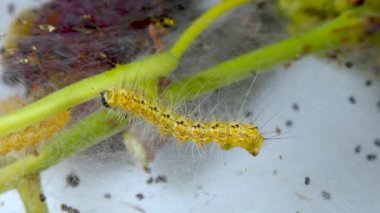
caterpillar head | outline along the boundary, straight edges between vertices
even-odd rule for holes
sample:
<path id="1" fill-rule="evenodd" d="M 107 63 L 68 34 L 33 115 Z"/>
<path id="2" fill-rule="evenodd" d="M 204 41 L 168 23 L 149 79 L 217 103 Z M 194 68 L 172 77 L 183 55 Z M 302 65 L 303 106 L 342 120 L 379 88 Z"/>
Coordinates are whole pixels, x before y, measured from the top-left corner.
<path id="1" fill-rule="evenodd" d="M 107 108 L 109 108 L 114 105 L 116 97 L 115 99 L 115 95 L 116 96 L 114 91 L 110 90 L 106 90 L 106 91 L 101 92 L 101 101 L 103 105 Z"/>
<path id="2" fill-rule="evenodd" d="M 254 156 L 257 156 L 259 153 L 262 147 L 264 142 L 264 138 L 259 131 L 257 126 L 250 124 L 248 124 L 246 128 L 248 139 L 242 146 Z"/>

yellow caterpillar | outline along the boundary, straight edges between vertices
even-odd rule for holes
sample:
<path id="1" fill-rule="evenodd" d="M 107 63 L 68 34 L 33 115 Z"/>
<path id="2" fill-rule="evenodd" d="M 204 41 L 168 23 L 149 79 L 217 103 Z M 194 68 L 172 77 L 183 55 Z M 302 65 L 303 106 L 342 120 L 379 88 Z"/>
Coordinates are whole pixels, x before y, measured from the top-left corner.
<path id="1" fill-rule="evenodd" d="M 242 147 L 255 156 L 259 153 L 264 141 L 264 137 L 260 133 L 255 125 L 251 124 L 244 124 L 236 122 L 213 121 L 211 122 L 197 120 L 193 120 L 187 117 L 180 115 L 169 108 L 162 106 L 156 102 L 148 99 L 136 91 L 121 89 L 109 90 L 102 92 L 101 96 L 103 105 L 108 108 L 118 108 L 134 114 L 143 118 L 158 127 L 163 135 L 172 135 L 181 143 L 191 140 L 202 146 L 211 142 L 215 142 L 223 149 L 228 150 L 235 147 Z"/>
<path id="2" fill-rule="evenodd" d="M 70 116 L 69 111 L 66 110 L 51 117 L 32 126 L 23 129 L 17 132 L 15 132 L 3 137 L 0 137 L 0 156 L 8 153 L 13 150 L 18 151 L 23 149 L 27 147 L 31 147 L 35 146 L 41 142 L 47 140 L 53 136 L 59 131 L 63 129 L 65 125 L 69 120 Z"/>

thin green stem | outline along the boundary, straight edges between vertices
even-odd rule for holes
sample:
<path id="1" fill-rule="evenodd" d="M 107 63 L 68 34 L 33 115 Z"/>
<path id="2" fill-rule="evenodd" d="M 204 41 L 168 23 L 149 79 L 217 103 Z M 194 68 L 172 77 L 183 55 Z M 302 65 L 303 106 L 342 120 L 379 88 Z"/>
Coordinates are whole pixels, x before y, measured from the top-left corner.
<path id="1" fill-rule="evenodd" d="M 196 75 L 182 79 L 169 85 L 165 92 L 165 97 L 173 104 L 180 103 L 184 101 L 214 90 L 245 78 L 253 73 L 257 73 L 265 71 L 265 69 L 274 65 L 281 64 L 301 57 L 308 54 L 330 49 L 357 44 L 361 40 L 366 28 L 365 18 L 353 12 L 347 12 L 336 19 L 325 24 L 316 29 L 298 36 L 293 37 L 245 54 L 221 63 L 196 74 Z"/>
<path id="2" fill-rule="evenodd" d="M 22 200 L 27 213 L 47 213 L 48 209 L 42 193 L 42 191 L 39 174 L 28 174 L 28 175 L 22 178 L 19 182 L 18 188 L 17 189 Z"/>
<path id="3" fill-rule="evenodd" d="M 227 12 L 227 11 L 232 9 L 242 4 L 254 1 L 252 0 L 225 0 L 209 10 L 196 20 L 181 36 L 178 40 L 172 47 L 170 50 L 171 53 L 178 58 L 181 58 L 184 53 L 195 39 L 198 37 L 201 32 L 205 29 L 220 16 Z"/>

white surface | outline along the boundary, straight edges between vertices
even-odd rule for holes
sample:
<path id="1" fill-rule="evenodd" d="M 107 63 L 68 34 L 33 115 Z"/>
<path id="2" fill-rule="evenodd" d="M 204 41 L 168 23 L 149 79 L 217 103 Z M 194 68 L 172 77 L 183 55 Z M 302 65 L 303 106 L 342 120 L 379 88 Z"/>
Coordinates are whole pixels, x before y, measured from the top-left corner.
<path id="1" fill-rule="evenodd" d="M 174 143 L 166 144 L 160 151 L 151 166 L 152 174 L 145 173 L 140 167 L 128 164 L 129 159 L 126 153 L 106 154 L 102 153 L 76 155 L 43 173 L 43 187 L 51 212 L 60 212 L 60 204 L 64 203 L 78 209 L 82 212 L 140 212 L 136 206 L 147 212 L 319 212 L 380 212 L 379 194 L 380 183 L 379 159 L 369 163 L 365 156 L 370 153 L 380 154 L 380 148 L 373 146 L 374 139 L 380 136 L 380 112 L 375 103 L 379 100 L 380 82 L 375 80 L 370 88 L 365 86 L 365 80 L 372 77 L 353 69 L 351 70 L 310 57 L 295 63 L 288 69 L 281 68 L 259 76 L 253 87 L 252 93 L 247 102 L 247 108 L 256 113 L 264 108 L 263 112 L 255 123 L 262 125 L 274 115 L 265 129 L 273 132 L 276 127 L 280 127 L 285 133 L 282 139 L 267 142 L 258 157 L 254 158 L 241 149 L 222 151 L 215 147 L 209 146 L 203 152 L 190 143 L 180 148 Z M 1 212 L 22 212 L 23 208 L 16 193 L 10 192 L 0 196 Z M 75 188 L 67 186 L 65 178 L 71 172 L 77 173 L 81 181 L 79 186 Z M 164 174 L 169 182 L 149 185 L 145 181 L 151 176 L 155 177 Z M 331 193 L 331 200 L 326 200 L 321 196 L 322 190 Z M 357 104 L 350 104 L 347 98 L 352 95 L 356 98 Z M 292 103 L 297 103 L 301 109 L 297 112 L 291 109 Z M 354 149 L 359 143 L 363 150 L 358 154 L 354 153 Z M 134 196 L 138 193 L 144 194 L 145 198 L 140 201 Z M 286 120 L 293 120 L 293 127 L 285 127 Z M 311 180 L 310 185 L 304 185 L 304 179 L 307 175 Z M 111 193 L 112 199 L 104 199 L 104 193 Z"/>

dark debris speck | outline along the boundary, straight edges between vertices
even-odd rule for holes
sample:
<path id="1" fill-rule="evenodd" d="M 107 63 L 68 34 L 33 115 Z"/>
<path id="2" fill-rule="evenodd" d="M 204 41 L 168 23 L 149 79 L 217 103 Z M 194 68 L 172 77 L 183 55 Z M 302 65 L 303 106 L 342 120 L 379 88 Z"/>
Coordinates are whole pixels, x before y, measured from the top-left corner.
<path id="1" fill-rule="evenodd" d="M 79 176 L 73 173 L 70 173 L 66 178 L 66 180 L 69 186 L 73 187 L 77 187 L 79 185 L 80 181 L 80 180 Z"/>
<path id="2" fill-rule="evenodd" d="M 152 171 L 150 167 L 144 167 L 144 171 L 149 174 L 151 174 Z"/>
<path id="3" fill-rule="evenodd" d="M 293 122 L 291 120 L 287 120 L 285 124 L 288 128 L 289 127 L 293 126 Z"/>
<path id="4" fill-rule="evenodd" d="M 361 151 L 361 145 L 359 145 L 355 146 L 355 150 L 354 148 L 355 153 L 360 153 Z"/>
<path id="5" fill-rule="evenodd" d="M 321 193 L 323 198 L 327 200 L 330 200 L 331 198 L 331 194 L 330 193 L 326 191 L 322 191 L 322 193 Z"/>
<path id="6" fill-rule="evenodd" d="M 245 111 L 245 116 L 248 118 L 252 116 L 252 112 L 248 112 L 250 111 L 246 112 Z"/>
<path id="7" fill-rule="evenodd" d="M 295 102 L 292 106 L 292 109 L 295 111 L 299 111 L 299 105 L 296 103 Z"/>
<path id="8" fill-rule="evenodd" d="M 367 154 L 367 156 L 366 156 L 368 161 L 373 161 L 377 159 L 377 155 L 372 153 L 371 154 Z"/>
<path id="9" fill-rule="evenodd" d="M 310 183 L 310 178 L 309 177 L 305 177 L 304 183 L 305 185 L 309 185 Z"/>
<path id="10" fill-rule="evenodd" d="M 152 176 L 148 178 L 146 182 L 148 184 L 152 184 L 154 182 L 154 178 Z"/>
<path id="11" fill-rule="evenodd" d="M 69 207 L 65 204 L 61 204 L 61 209 L 62 211 L 66 211 L 68 208 Z"/>
<path id="12" fill-rule="evenodd" d="M 349 102 L 352 104 L 355 104 L 356 102 L 356 100 L 354 96 L 350 96 L 349 98 Z"/>
<path id="13" fill-rule="evenodd" d="M 156 183 L 166 183 L 167 181 L 167 177 L 163 175 L 160 175 L 156 177 L 155 182 Z"/>
<path id="14" fill-rule="evenodd" d="M 112 197 L 110 193 L 105 193 L 104 196 L 105 199 L 111 199 L 111 197 Z"/>
<path id="15" fill-rule="evenodd" d="M 140 199 L 138 200 L 143 200 L 144 199 L 144 195 L 142 193 L 138 193 L 137 195 L 136 193 L 136 198 Z"/>
<path id="16" fill-rule="evenodd" d="M 374 141 L 374 144 L 375 146 L 380 148 L 380 138 L 376 138 Z"/>
<path id="17" fill-rule="evenodd" d="M 40 197 L 40 201 L 43 202 L 47 201 L 46 200 L 46 196 L 45 195 L 41 193 L 39 197 Z"/>
<path id="18" fill-rule="evenodd" d="M 69 206 L 65 204 L 61 204 L 61 210 L 65 212 L 72 213 L 79 213 L 81 212 L 77 209 Z"/>
<path id="19" fill-rule="evenodd" d="M 372 85 L 372 80 L 368 79 L 369 80 L 366 80 L 365 84 L 367 85 L 365 86 L 369 86 L 368 87 Z"/>
<path id="20" fill-rule="evenodd" d="M 345 63 L 346 68 L 352 68 L 354 64 L 352 63 L 354 62 L 348 61 L 346 62 Z"/>

